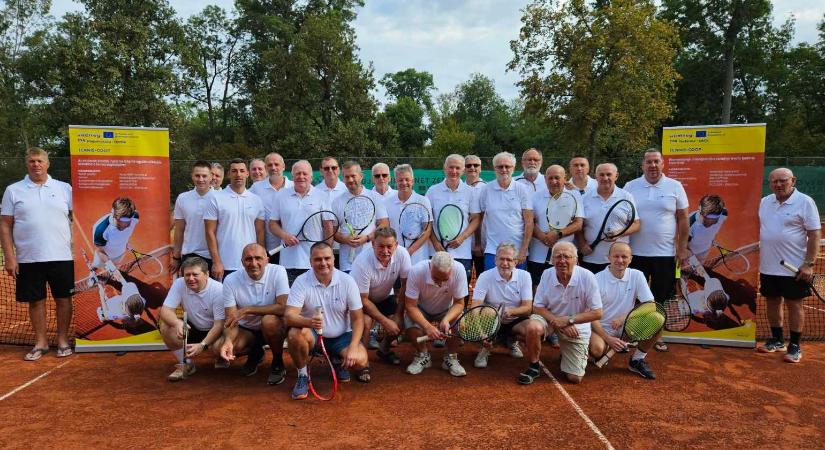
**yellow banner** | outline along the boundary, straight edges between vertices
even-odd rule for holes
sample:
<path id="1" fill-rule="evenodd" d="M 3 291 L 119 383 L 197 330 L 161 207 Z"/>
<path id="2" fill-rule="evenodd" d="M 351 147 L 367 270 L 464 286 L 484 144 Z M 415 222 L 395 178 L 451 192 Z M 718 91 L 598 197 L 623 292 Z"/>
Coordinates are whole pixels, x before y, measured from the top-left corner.
<path id="1" fill-rule="evenodd" d="M 663 133 L 662 150 L 663 156 L 678 156 L 696 154 L 707 155 L 720 154 L 764 153 L 766 134 L 765 124 L 749 124 L 747 125 L 739 125 L 683 127 L 664 128 Z"/>
<path id="2" fill-rule="evenodd" d="M 169 134 L 168 129 L 104 127 L 69 126 L 70 156 L 88 156 L 159 157 L 168 158 L 168 150 Z"/>

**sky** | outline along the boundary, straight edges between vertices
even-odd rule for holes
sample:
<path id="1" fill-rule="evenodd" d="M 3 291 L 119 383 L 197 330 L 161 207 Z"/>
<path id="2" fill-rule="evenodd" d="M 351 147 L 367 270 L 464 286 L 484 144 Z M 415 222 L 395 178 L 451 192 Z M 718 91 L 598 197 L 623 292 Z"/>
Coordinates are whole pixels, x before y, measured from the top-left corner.
<path id="1" fill-rule="evenodd" d="M 386 74 L 411 68 L 432 73 L 438 93 L 450 92 L 459 84 L 467 80 L 472 73 L 480 73 L 494 80 L 498 92 L 506 99 L 516 98 L 518 94 L 516 73 L 506 71 L 506 66 L 512 57 L 509 41 L 517 38 L 520 27 L 521 10 L 530 2 L 522 0 L 366 0 L 354 24 L 361 61 L 374 65 L 376 81 Z M 792 15 L 796 17 L 796 42 L 815 42 L 818 36 L 816 26 L 825 16 L 825 0 L 773 0 L 775 25 L 779 25 Z M 233 0 L 168 0 L 180 16 L 185 18 L 199 12 L 208 4 L 216 4 L 226 9 L 233 8 Z M 83 7 L 71 0 L 54 0 L 51 14 L 57 17 Z M 383 88 L 379 87 L 376 96 L 383 104 L 384 100 Z"/>

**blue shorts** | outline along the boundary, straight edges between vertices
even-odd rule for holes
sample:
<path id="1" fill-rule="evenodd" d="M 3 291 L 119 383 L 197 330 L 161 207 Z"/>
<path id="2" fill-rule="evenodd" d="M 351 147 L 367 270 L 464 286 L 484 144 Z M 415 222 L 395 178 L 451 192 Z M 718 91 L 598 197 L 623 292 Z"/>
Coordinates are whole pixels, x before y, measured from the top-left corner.
<path id="1" fill-rule="evenodd" d="M 324 337 L 324 344 L 328 354 L 332 357 L 334 355 L 340 356 L 343 350 L 349 346 L 352 340 L 352 332 L 348 331 L 341 335 L 333 338 Z M 313 328 L 311 331 L 316 344 L 312 352 L 320 353 L 320 347 L 316 330 Z"/>
<path id="2" fill-rule="evenodd" d="M 495 254 L 490 254 L 484 253 L 484 271 L 491 269 L 495 267 Z M 516 266 L 516 268 L 524 270 L 526 269 L 526 262 Z"/>

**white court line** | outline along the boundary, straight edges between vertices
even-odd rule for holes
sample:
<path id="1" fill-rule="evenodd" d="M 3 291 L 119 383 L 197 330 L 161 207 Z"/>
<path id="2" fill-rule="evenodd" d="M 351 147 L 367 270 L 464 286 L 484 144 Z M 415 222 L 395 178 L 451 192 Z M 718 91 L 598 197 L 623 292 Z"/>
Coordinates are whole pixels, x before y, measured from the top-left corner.
<path id="1" fill-rule="evenodd" d="M 21 385 L 17 387 L 0 397 L 0 402 L 8 398 L 38 381 L 43 378 L 47 376 L 54 371 L 64 366 L 70 362 L 70 360 L 64 362 L 42 374 Z"/>
<path id="2" fill-rule="evenodd" d="M 807 305 L 802 305 L 806 308 L 807 308 L 823 312 L 825 312 L 825 309 L 815 307 Z"/>
<path id="3" fill-rule="evenodd" d="M 550 379 L 556 387 L 566 399 L 577 413 L 594 433 L 600 441 L 604 444 L 606 449 L 611 450 L 615 450 L 615 449 L 607 438 L 587 415 L 572 397 L 564 388 L 561 384 L 544 365 L 543 363 L 540 363 L 544 372 Z"/>

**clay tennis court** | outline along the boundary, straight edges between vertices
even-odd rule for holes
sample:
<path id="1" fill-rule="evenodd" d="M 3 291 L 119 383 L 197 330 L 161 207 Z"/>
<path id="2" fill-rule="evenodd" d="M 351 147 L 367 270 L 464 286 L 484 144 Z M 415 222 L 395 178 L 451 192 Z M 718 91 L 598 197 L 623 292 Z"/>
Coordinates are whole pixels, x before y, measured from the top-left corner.
<path id="1" fill-rule="evenodd" d="M 825 439 L 825 397 L 820 388 L 825 365 L 825 343 L 806 342 L 802 364 L 782 364 L 780 354 L 763 355 L 749 349 L 671 345 L 671 352 L 651 354 L 650 361 L 660 379 L 650 382 L 628 372 L 621 354 L 602 370 L 589 367 L 583 385 L 561 384 L 573 403 L 547 378 L 541 377 L 531 386 L 518 386 L 513 379 L 525 364 L 497 350 L 488 369 L 471 368 L 474 348 L 468 344 L 459 352 L 469 376 L 455 379 L 435 366 L 416 377 L 372 359 L 373 384 L 346 383 L 333 401 L 324 403 L 314 400 L 292 401 L 288 396 L 296 375 L 287 357 L 288 380 L 280 386 L 266 386 L 266 365 L 253 378 L 240 377 L 238 363 L 229 370 L 213 370 L 209 357 L 198 358 L 198 373 L 182 383 L 168 383 L 166 377 L 175 361 L 168 352 L 116 354 L 79 354 L 67 359 L 57 359 L 52 352 L 36 363 L 21 362 L 22 347 L 0 346 L 0 409 L 4 418 L 0 430 L 5 448 L 63 447 L 190 448 L 215 447 L 334 448 L 393 447 L 416 448 L 490 448 L 515 447 L 552 448 L 757 448 L 761 447 L 820 448 Z M 545 347 L 542 359 L 558 377 L 558 351 Z M 408 345 L 398 347 L 406 363 L 412 358 Z"/>

